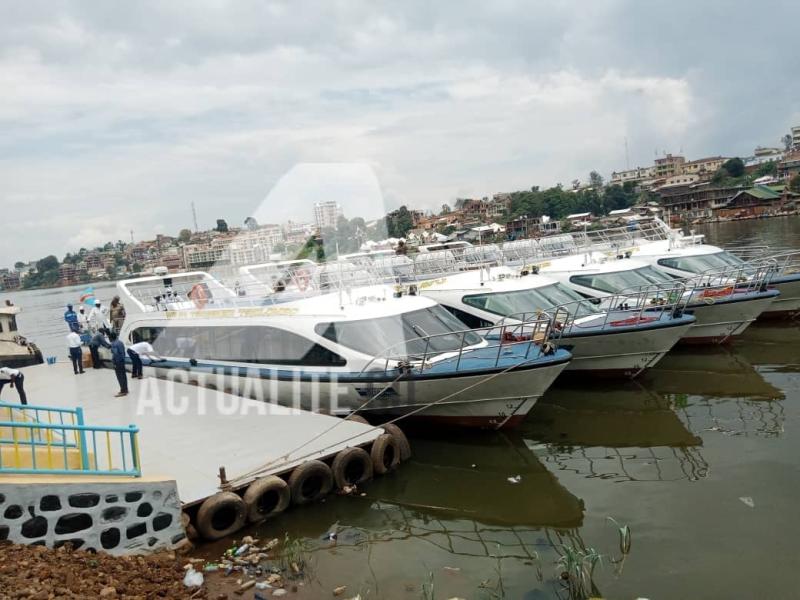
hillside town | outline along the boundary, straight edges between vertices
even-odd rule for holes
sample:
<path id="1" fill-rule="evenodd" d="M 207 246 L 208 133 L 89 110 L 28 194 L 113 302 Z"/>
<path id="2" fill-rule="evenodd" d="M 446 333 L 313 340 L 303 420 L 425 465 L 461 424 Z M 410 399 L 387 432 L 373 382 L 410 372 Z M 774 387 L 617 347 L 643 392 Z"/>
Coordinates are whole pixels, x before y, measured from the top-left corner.
<path id="1" fill-rule="evenodd" d="M 781 147 L 756 147 L 750 157 L 714 156 L 690 159 L 682 155 L 667 153 L 656 157 L 652 165 L 613 172 L 607 182 L 594 170 L 585 182 L 577 179 L 568 186 L 560 184 L 548 189 L 497 193 L 480 198 L 457 198 L 452 207 L 445 203 L 438 212 L 403 206 L 372 222 L 358 217 L 348 219 L 337 201 L 315 202 L 311 221 L 263 224 L 248 216 L 241 227 L 229 226 L 225 219 L 218 219 L 215 228 L 203 231 L 183 229 L 176 235 L 159 234 L 152 240 L 107 242 L 104 246 L 67 253 L 61 260 L 52 255 L 33 262 L 18 261 L 11 267 L 0 268 L 0 289 L 10 290 L 75 285 L 153 273 L 157 267 L 174 273 L 217 266 L 235 267 L 295 257 L 326 259 L 317 242 L 322 238 L 341 253 L 392 247 L 402 238 L 411 248 L 424 244 L 455 240 L 489 242 L 546 236 L 577 228 L 596 228 L 659 216 L 674 225 L 694 225 L 712 222 L 796 214 L 800 197 L 800 125 L 781 138 Z"/>

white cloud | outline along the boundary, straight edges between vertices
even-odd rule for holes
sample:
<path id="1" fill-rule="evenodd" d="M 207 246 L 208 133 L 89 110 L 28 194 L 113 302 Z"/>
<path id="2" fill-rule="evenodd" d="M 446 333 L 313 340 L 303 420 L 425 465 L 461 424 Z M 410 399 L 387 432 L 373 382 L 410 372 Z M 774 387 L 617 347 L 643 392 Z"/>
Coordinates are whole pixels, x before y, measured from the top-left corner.
<path id="1" fill-rule="evenodd" d="M 758 109 L 723 92 L 744 79 L 740 95 L 773 78 L 769 68 L 757 70 L 741 55 L 737 71 L 726 68 L 730 42 L 716 12 L 691 5 L 693 18 L 685 24 L 657 9 L 632 2 L 574 3 L 463 2 L 458 7 L 418 2 L 384 5 L 263 3 L 210 1 L 181 3 L 84 4 L 69 1 L 12 5 L 0 25 L 0 205 L 13 208 L 15 223 L 0 240 L 0 264 L 64 252 L 134 230 L 137 238 L 175 232 L 191 223 L 190 202 L 196 202 L 202 226 L 222 217 L 236 224 L 255 211 L 267 193 L 294 165 L 302 163 L 363 163 L 376 172 L 386 210 L 403 203 L 433 209 L 459 195 L 477 195 L 569 181 L 594 169 L 607 173 L 624 165 L 624 139 L 628 139 L 633 162 L 649 163 L 653 149 L 702 153 L 742 153 L 779 135 L 799 113 L 797 82 L 787 81 L 757 102 L 793 102 L 761 112 L 766 124 L 741 119 L 740 111 Z M 787 18 L 769 26 L 771 44 L 759 45 L 759 59 L 779 57 L 788 73 L 797 61 L 779 31 L 799 9 L 787 3 Z M 291 204 L 297 218 L 311 219 L 311 199 Z M 45 215 L 47 235 L 31 236 L 31 226 Z"/>

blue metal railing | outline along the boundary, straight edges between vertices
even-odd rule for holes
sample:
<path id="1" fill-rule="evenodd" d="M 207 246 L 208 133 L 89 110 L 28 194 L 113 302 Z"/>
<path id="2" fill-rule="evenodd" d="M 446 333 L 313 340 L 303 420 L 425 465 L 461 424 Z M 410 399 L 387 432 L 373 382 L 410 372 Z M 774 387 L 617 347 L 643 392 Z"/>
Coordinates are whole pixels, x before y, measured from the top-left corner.
<path id="1" fill-rule="evenodd" d="M 0 474 L 33 474 L 141 476 L 141 466 L 138 438 L 139 429 L 134 425 L 123 427 L 89 426 L 84 424 L 83 411 L 80 407 L 73 409 L 0 403 L 0 419 L 8 417 L 0 422 Z"/>

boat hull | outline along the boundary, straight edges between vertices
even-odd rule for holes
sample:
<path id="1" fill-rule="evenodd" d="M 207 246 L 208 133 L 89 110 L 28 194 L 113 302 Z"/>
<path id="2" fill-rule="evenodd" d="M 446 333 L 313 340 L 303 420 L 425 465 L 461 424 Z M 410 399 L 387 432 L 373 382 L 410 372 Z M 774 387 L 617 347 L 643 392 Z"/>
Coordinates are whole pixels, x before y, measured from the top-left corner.
<path id="1" fill-rule="evenodd" d="M 688 332 L 693 323 L 685 322 L 680 324 L 623 332 L 605 333 L 583 336 L 564 336 L 561 341 L 562 345 L 568 348 L 574 357 L 566 368 L 564 378 L 570 373 L 578 372 L 603 377 L 635 377 L 645 370 L 653 366 Z"/>
<path id="2" fill-rule="evenodd" d="M 684 344 L 718 344 L 725 343 L 742 334 L 775 300 L 777 294 L 762 294 L 751 298 L 730 300 L 706 304 L 691 304 L 687 307 L 687 311 L 694 315 L 697 320 L 695 324 L 691 326 L 687 333 L 680 341 Z"/>
<path id="3" fill-rule="evenodd" d="M 771 305 L 761 314 L 759 318 L 767 319 L 774 318 L 791 318 L 800 314 L 800 275 L 791 275 L 777 278 L 772 280 L 770 287 L 779 291 L 781 295 L 774 299 Z"/>
<path id="4" fill-rule="evenodd" d="M 492 429 L 512 428 L 520 424 L 538 400 L 568 364 L 569 354 L 560 350 L 558 359 L 528 364 L 510 369 L 499 369 L 493 372 L 460 373 L 456 376 L 416 376 L 409 378 L 370 378 L 336 377 L 336 373 L 320 373 L 318 377 L 274 377 L 274 371 L 256 368 L 221 368 L 200 364 L 190 368 L 178 361 L 145 365 L 143 374 L 184 383 L 189 383 L 271 403 L 317 412 L 345 415 L 357 410 L 375 422 L 390 420 L 399 417 L 461 427 Z"/>

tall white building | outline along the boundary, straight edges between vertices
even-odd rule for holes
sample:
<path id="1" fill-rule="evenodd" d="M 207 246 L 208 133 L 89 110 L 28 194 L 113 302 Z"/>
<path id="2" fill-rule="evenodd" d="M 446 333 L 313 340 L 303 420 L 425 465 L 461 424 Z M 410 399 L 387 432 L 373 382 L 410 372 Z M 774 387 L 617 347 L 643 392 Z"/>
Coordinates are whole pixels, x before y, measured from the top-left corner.
<path id="1" fill-rule="evenodd" d="M 335 228 L 339 217 L 343 215 L 342 210 L 338 203 L 334 201 L 325 201 L 321 202 L 315 203 L 314 208 L 314 218 L 316 226 L 320 229 L 327 228 Z"/>
<path id="2" fill-rule="evenodd" d="M 796 150 L 800 149 L 800 126 L 795 126 L 791 128 L 792 144 L 792 149 Z"/>

